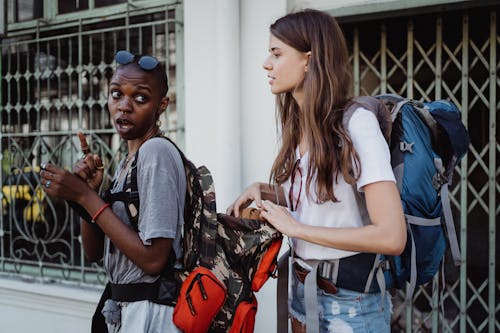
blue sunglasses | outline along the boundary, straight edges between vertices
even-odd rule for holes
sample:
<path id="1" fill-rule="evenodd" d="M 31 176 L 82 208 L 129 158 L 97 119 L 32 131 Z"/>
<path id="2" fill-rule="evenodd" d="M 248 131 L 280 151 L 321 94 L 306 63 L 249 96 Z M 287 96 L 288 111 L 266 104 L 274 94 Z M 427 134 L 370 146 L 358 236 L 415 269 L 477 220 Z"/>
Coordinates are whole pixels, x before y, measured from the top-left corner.
<path id="1" fill-rule="evenodd" d="M 140 58 L 138 62 L 139 67 L 144 70 L 149 71 L 154 69 L 158 66 L 159 62 L 155 57 L 145 55 Z M 115 55 L 115 60 L 118 64 L 122 65 L 126 65 L 132 63 L 136 56 L 128 51 L 124 50 L 119 50 Z"/>

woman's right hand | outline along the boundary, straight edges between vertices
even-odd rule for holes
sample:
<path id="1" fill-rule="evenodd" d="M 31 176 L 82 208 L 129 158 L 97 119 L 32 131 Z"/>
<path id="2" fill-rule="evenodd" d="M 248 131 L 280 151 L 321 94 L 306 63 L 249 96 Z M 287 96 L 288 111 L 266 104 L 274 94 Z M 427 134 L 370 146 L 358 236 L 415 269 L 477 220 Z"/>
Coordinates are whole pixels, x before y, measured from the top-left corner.
<path id="1" fill-rule="evenodd" d="M 254 200 L 256 205 L 259 209 L 261 206 L 261 183 L 255 182 L 245 189 L 245 191 L 236 199 L 234 203 L 229 206 L 226 210 L 226 214 L 230 215 L 234 215 L 235 217 L 239 217 L 241 210 L 251 205 Z"/>
<path id="2" fill-rule="evenodd" d="M 77 162 L 73 168 L 73 173 L 78 176 L 85 181 L 86 181 L 89 186 L 96 191 L 98 190 L 101 184 L 103 179 L 104 169 L 103 163 L 101 159 L 98 155 L 92 154 L 90 152 L 89 146 L 83 133 L 79 132 L 78 135 L 80 141 L 82 152 L 84 156 L 80 159 Z"/>

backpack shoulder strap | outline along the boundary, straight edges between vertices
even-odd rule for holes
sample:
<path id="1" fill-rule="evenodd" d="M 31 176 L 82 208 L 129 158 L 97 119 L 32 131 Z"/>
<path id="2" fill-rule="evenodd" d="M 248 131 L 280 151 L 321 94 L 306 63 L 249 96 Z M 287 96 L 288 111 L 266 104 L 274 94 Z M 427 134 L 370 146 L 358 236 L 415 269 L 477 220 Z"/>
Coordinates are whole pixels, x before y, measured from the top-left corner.
<path id="1" fill-rule="evenodd" d="M 458 241 L 455 228 L 450 204 L 448 182 L 442 185 L 440 190 L 441 204 L 442 202 L 444 221 L 445 221 L 446 233 L 448 237 L 449 244 L 452 256 L 455 266 L 459 266 L 461 263 L 461 256 L 458 244 Z"/>
<path id="2" fill-rule="evenodd" d="M 288 333 L 288 306 L 287 302 L 288 298 L 289 281 L 290 267 L 289 269 L 291 254 L 290 248 L 286 253 L 281 256 L 278 261 L 278 270 L 277 293 L 277 333 Z"/>
<path id="3" fill-rule="evenodd" d="M 127 215 L 132 226 L 137 233 L 138 231 L 138 218 L 140 205 L 140 201 L 137 183 L 137 163 L 138 155 L 139 151 L 137 151 L 135 157 L 127 174 L 123 190 L 119 192 L 111 193 L 111 189 L 115 183 L 115 181 L 113 181 L 109 189 L 104 192 L 103 196 L 103 200 L 109 203 L 117 201 L 121 201 L 124 203 Z"/>
<path id="4" fill-rule="evenodd" d="M 194 267 L 197 262 L 208 268 L 213 267 L 216 254 L 217 220 L 215 190 L 212 176 L 209 170 L 204 166 L 197 167 L 189 160 L 178 146 L 169 138 L 161 134 L 159 137 L 166 139 L 174 146 L 180 155 L 185 169 L 187 185 L 184 215 L 184 239 L 183 243 L 184 251 L 184 268 Z"/>
<path id="5" fill-rule="evenodd" d="M 218 228 L 214 182 L 210 172 L 205 166 L 200 166 L 196 171 L 194 179 L 195 180 L 194 185 L 200 187 L 202 195 L 201 199 L 203 203 L 202 210 L 194 213 L 199 214 L 199 216 L 193 216 L 198 219 L 200 224 L 199 234 L 201 256 L 200 260 L 203 265 L 210 268 L 214 266 L 214 260 L 217 254 L 217 250 L 216 243 Z M 217 275 L 217 271 L 213 273 Z"/>
<path id="6" fill-rule="evenodd" d="M 130 171 L 127 175 L 124 191 L 127 198 L 128 196 L 128 201 L 125 202 L 127 213 L 131 223 L 137 233 L 138 231 L 139 213 L 140 205 L 140 201 L 137 182 L 137 163 L 139 156 L 139 149 L 136 153 L 130 169 Z"/>
<path id="7" fill-rule="evenodd" d="M 375 115 L 379 123 L 382 132 L 387 142 L 389 142 L 392 128 L 392 121 L 391 114 L 383 102 L 376 98 L 371 96 L 359 96 L 351 99 L 346 105 L 344 109 L 343 120 L 343 127 L 347 129 L 350 120 L 352 116 L 357 108 L 361 107 L 370 111 Z"/>

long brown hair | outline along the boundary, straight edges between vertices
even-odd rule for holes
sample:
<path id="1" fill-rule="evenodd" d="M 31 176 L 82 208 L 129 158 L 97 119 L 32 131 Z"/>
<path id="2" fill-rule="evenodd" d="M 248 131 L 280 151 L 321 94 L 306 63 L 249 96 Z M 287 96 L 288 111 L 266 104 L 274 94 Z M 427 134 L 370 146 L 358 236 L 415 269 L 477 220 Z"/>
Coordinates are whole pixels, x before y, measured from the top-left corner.
<path id="1" fill-rule="evenodd" d="M 319 203 L 331 200 L 336 202 L 333 185 L 340 172 L 347 183 L 354 184 L 361 172 L 359 158 L 347 133 L 342 124 L 343 108 L 350 98 L 351 80 L 346 42 L 340 27 L 332 16 L 320 11 L 310 9 L 289 14 L 279 19 L 270 26 L 271 34 L 286 44 L 301 52 L 312 52 L 303 84 L 304 100 L 301 110 L 290 92 L 277 95 L 277 120 L 281 127 L 281 146 L 271 170 L 270 181 L 283 184 L 291 175 L 296 157 L 294 151 L 303 135 L 308 141 L 309 163 L 306 186 L 308 195 L 313 175 L 317 176 L 317 196 Z"/>

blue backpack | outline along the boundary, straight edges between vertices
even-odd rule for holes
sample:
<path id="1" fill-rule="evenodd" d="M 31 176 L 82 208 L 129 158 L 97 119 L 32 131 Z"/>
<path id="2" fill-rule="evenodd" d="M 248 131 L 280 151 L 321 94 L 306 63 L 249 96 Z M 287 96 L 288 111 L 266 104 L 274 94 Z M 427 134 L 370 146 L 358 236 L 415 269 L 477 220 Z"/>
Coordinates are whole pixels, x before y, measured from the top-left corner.
<path id="1" fill-rule="evenodd" d="M 404 288 L 408 281 L 407 299 L 411 298 L 416 287 L 430 281 L 438 271 L 448 242 L 454 262 L 458 267 L 461 260 L 450 204 L 448 191 L 452 181 L 453 171 L 467 151 L 469 143 L 468 133 L 461 121 L 460 112 L 454 104 L 446 100 L 441 100 L 424 103 L 388 93 L 387 95 L 355 97 L 343 116 L 346 123 L 357 107 L 361 106 L 375 113 L 380 123 L 382 131 L 388 140 L 391 153 L 391 162 L 400 194 L 408 231 L 407 244 L 402 254 L 398 256 L 380 256 L 381 267 L 386 262 L 390 267 L 384 271 L 385 282 L 388 287 Z"/>

